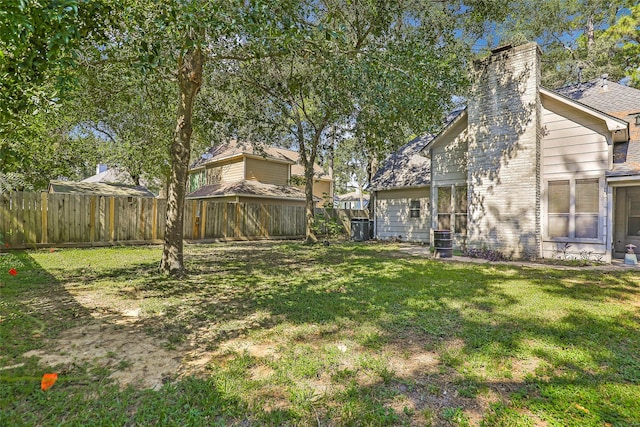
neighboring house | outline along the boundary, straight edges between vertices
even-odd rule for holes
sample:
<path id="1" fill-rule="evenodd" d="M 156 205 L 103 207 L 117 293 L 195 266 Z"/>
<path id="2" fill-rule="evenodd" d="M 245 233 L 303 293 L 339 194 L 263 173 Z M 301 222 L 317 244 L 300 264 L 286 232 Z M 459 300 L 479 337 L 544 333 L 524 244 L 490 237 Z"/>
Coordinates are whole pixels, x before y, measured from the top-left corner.
<path id="1" fill-rule="evenodd" d="M 362 210 L 367 209 L 369 202 L 369 195 L 358 192 L 350 192 L 350 193 L 339 195 L 334 196 L 334 207 L 338 209 L 343 209 Z"/>
<path id="2" fill-rule="evenodd" d="M 232 142 L 211 148 L 190 166 L 187 199 L 213 199 L 221 201 L 230 201 L 260 203 L 304 205 L 305 201 L 302 166 L 296 164 L 300 156 L 295 151 L 272 147 L 256 148 L 251 143 Z M 316 164 L 313 192 L 316 203 L 324 200 L 332 200 L 333 180 Z"/>
<path id="3" fill-rule="evenodd" d="M 428 213 L 424 214 L 429 230 L 446 229 L 453 230 L 454 248 L 493 249 L 516 258 L 552 257 L 564 253 L 606 260 L 622 255 L 623 244 L 636 242 L 640 226 L 640 170 L 635 163 L 637 125 L 633 106 L 616 116 L 614 103 L 604 111 L 589 104 L 590 96 L 572 96 L 565 90 L 553 91 L 540 87 L 540 50 L 534 42 L 514 48 L 508 47 L 494 50 L 491 56 L 474 64 L 474 83 L 467 107 L 446 124 L 443 130 L 425 144 L 421 151 L 430 164 L 416 189 L 428 188 L 427 199 Z M 390 213 L 377 211 L 376 216 L 376 235 L 380 237 Z M 626 97 L 640 101 L 640 91 L 620 86 Z M 422 241 L 428 241 L 424 230 L 411 230 Z M 627 145 L 625 162 L 613 154 L 623 151 Z"/>
<path id="4" fill-rule="evenodd" d="M 129 173 L 119 168 L 109 168 L 105 165 L 99 164 L 96 169 L 96 174 L 89 177 L 80 182 L 119 184 L 122 184 L 131 186 L 135 186 L 136 184 Z M 141 178 L 140 182 L 140 186 L 148 189 L 152 189 L 157 192 L 162 192 L 163 186 L 162 182 L 158 179 L 155 179 L 150 182 Z M 160 197 L 165 197 L 161 195 Z"/>
<path id="5" fill-rule="evenodd" d="M 78 194 L 104 196 L 120 196 L 135 197 L 152 198 L 157 197 L 145 187 L 120 184 L 107 183 L 87 182 L 64 181 L 52 180 L 49 185 L 48 192 L 59 194 Z"/>

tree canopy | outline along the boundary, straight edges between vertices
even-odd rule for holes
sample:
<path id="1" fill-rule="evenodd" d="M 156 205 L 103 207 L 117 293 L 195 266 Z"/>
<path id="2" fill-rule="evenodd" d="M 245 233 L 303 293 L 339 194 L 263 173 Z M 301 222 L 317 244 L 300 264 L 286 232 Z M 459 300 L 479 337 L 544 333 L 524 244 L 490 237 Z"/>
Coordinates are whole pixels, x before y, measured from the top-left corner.
<path id="1" fill-rule="evenodd" d="M 297 149 L 306 172 L 307 222 L 312 220 L 313 163 L 333 158 L 341 163 L 367 165 L 369 176 L 376 161 L 414 135 L 434 130 L 456 95 L 463 95 L 467 85 L 465 68 L 473 56 L 471 46 L 479 37 L 499 37 L 501 41 L 539 40 L 544 50 L 544 84 L 554 87 L 607 72 L 614 79 L 629 77 L 632 84 L 639 85 L 639 7 L 628 0 L 614 4 L 604 0 L 514 0 L 387 1 L 367 0 L 231 0 L 223 2 L 196 0 L 183 2 L 142 0 L 64 0 L 54 2 L 0 0 L 0 181 L 15 187 L 44 186 L 48 177 L 78 177 L 97 161 L 117 163 L 135 177 L 165 175 L 169 181 L 167 231 L 162 266 L 166 272 L 182 273 L 182 214 L 191 149 L 233 137 L 264 143 L 284 145 Z"/>
<path id="2" fill-rule="evenodd" d="M 543 50 L 543 83 L 547 86 L 553 88 L 580 81 L 587 81 L 606 73 L 613 80 L 620 80 L 634 71 L 629 67 L 629 54 L 633 52 L 628 43 L 633 39 L 632 23 L 628 17 L 633 1 L 625 0 L 614 2 L 607 0 L 545 0 L 539 1 L 518 0 L 510 2 L 506 18 L 503 22 L 497 23 L 496 32 L 503 42 L 537 41 Z M 619 34 L 609 28 L 619 28 Z M 637 38 L 637 20 L 635 33 Z"/>

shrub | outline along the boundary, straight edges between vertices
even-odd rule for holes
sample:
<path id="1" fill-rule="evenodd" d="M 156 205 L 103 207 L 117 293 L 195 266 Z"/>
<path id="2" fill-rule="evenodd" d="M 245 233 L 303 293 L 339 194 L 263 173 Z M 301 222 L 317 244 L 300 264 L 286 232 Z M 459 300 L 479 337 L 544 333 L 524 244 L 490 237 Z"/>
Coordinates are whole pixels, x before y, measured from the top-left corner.
<path id="1" fill-rule="evenodd" d="M 479 258 L 486 259 L 490 261 L 506 261 L 510 260 L 510 257 L 497 250 L 495 250 L 484 248 L 478 249 L 467 249 L 463 251 L 464 256 L 467 256 L 473 258 Z"/>

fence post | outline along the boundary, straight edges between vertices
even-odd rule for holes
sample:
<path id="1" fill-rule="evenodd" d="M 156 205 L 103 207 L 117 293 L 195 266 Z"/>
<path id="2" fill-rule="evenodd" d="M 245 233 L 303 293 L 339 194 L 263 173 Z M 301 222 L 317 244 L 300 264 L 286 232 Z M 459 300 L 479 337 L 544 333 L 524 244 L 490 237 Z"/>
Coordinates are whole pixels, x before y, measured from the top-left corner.
<path id="1" fill-rule="evenodd" d="M 110 236 L 110 240 L 111 242 L 115 241 L 115 197 L 110 195 L 109 200 L 109 214 Z"/>
<path id="2" fill-rule="evenodd" d="M 41 192 L 41 222 L 42 230 L 41 243 L 48 244 L 48 193 L 44 192 Z"/>
<path id="3" fill-rule="evenodd" d="M 205 238 L 206 234 L 207 206 L 207 202 L 208 201 L 204 200 L 199 203 L 201 203 L 200 218 L 200 238 L 201 240 Z"/>
<path id="4" fill-rule="evenodd" d="M 157 198 L 153 198 L 152 209 L 152 240 L 157 240 L 157 226 L 158 228 L 157 219 L 158 210 L 157 205 Z"/>

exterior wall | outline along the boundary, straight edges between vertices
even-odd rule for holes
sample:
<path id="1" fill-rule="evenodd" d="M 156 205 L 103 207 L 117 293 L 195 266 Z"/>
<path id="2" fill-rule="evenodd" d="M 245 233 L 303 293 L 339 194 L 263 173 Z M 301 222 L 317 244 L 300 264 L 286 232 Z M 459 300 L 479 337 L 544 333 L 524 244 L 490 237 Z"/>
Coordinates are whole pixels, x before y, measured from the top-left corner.
<path id="1" fill-rule="evenodd" d="M 314 181 L 313 190 L 313 195 L 319 198 L 323 201 L 318 203 L 321 207 L 327 201 L 331 202 L 333 200 L 332 187 L 332 181 L 327 181 L 321 180 L 323 181 Z"/>
<path id="2" fill-rule="evenodd" d="M 585 114 L 544 96 L 542 109 L 544 134 L 542 140 L 542 173 L 541 210 L 543 245 L 542 256 L 546 258 L 588 256 L 603 259 L 607 257 L 607 242 L 606 236 L 610 235 L 607 217 L 608 199 L 605 193 L 605 173 L 609 166 L 611 152 L 606 135 L 610 133 L 604 124 Z M 549 238 L 547 228 L 548 203 L 547 182 L 556 180 L 588 179 L 596 177 L 600 181 L 598 231 L 598 239 Z"/>
<path id="3" fill-rule="evenodd" d="M 198 199 L 186 199 L 189 200 L 201 200 L 209 202 L 243 203 L 250 204 L 277 205 L 280 206 L 305 206 L 305 201 L 296 200 L 280 199 L 269 198 L 249 197 L 238 195 L 232 195 L 228 196 L 214 197 Z"/>
<path id="4" fill-rule="evenodd" d="M 288 185 L 290 164 L 269 161 L 265 159 L 247 158 L 245 160 L 245 179 L 250 180 L 255 180 L 263 183 L 279 185 Z"/>
<path id="5" fill-rule="evenodd" d="M 468 247 L 473 248 L 487 248 L 499 250 L 507 255 L 517 258 L 528 258 L 541 256 L 540 194 L 540 157 L 541 117 L 539 97 L 540 75 L 540 51 L 535 43 L 529 43 L 515 48 L 499 52 L 475 64 L 473 91 L 468 108 L 469 134 L 468 159 Z"/>
<path id="6" fill-rule="evenodd" d="M 430 214 L 431 216 L 431 229 L 437 229 L 441 228 L 438 224 L 438 189 L 441 187 L 449 187 L 454 195 L 456 186 L 467 186 L 467 164 L 468 160 L 467 155 L 468 147 L 467 120 L 460 120 L 460 122 L 453 126 L 449 132 L 449 136 L 444 135 L 441 141 L 430 150 L 431 159 L 432 183 L 430 196 L 432 201 Z M 451 223 L 453 227 L 449 227 L 453 233 L 453 247 L 456 249 L 465 249 L 467 234 L 462 230 L 455 230 L 455 218 Z"/>
<path id="7" fill-rule="evenodd" d="M 431 221 L 429 197 L 430 190 L 427 186 L 422 188 L 378 191 L 375 198 L 375 237 L 381 240 L 396 239 L 407 241 L 430 243 L 430 227 Z M 411 200 L 420 200 L 420 218 L 410 218 L 410 204 Z"/>
<path id="8" fill-rule="evenodd" d="M 222 182 L 233 182 L 245 179 L 245 174 L 244 160 L 241 158 L 235 159 L 225 162 L 215 163 L 211 166 L 207 165 L 206 170 L 206 185 L 216 184 Z"/>
<path id="9" fill-rule="evenodd" d="M 431 178 L 434 185 L 467 183 L 467 155 L 468 145 L 466 128 L 467 124 L 467 120 L 462 120 L 451 129 L 450 137 L 444 137 L 442 141 L 432 148 L 431 153 L 431 169 L 432 173 Z"/>

